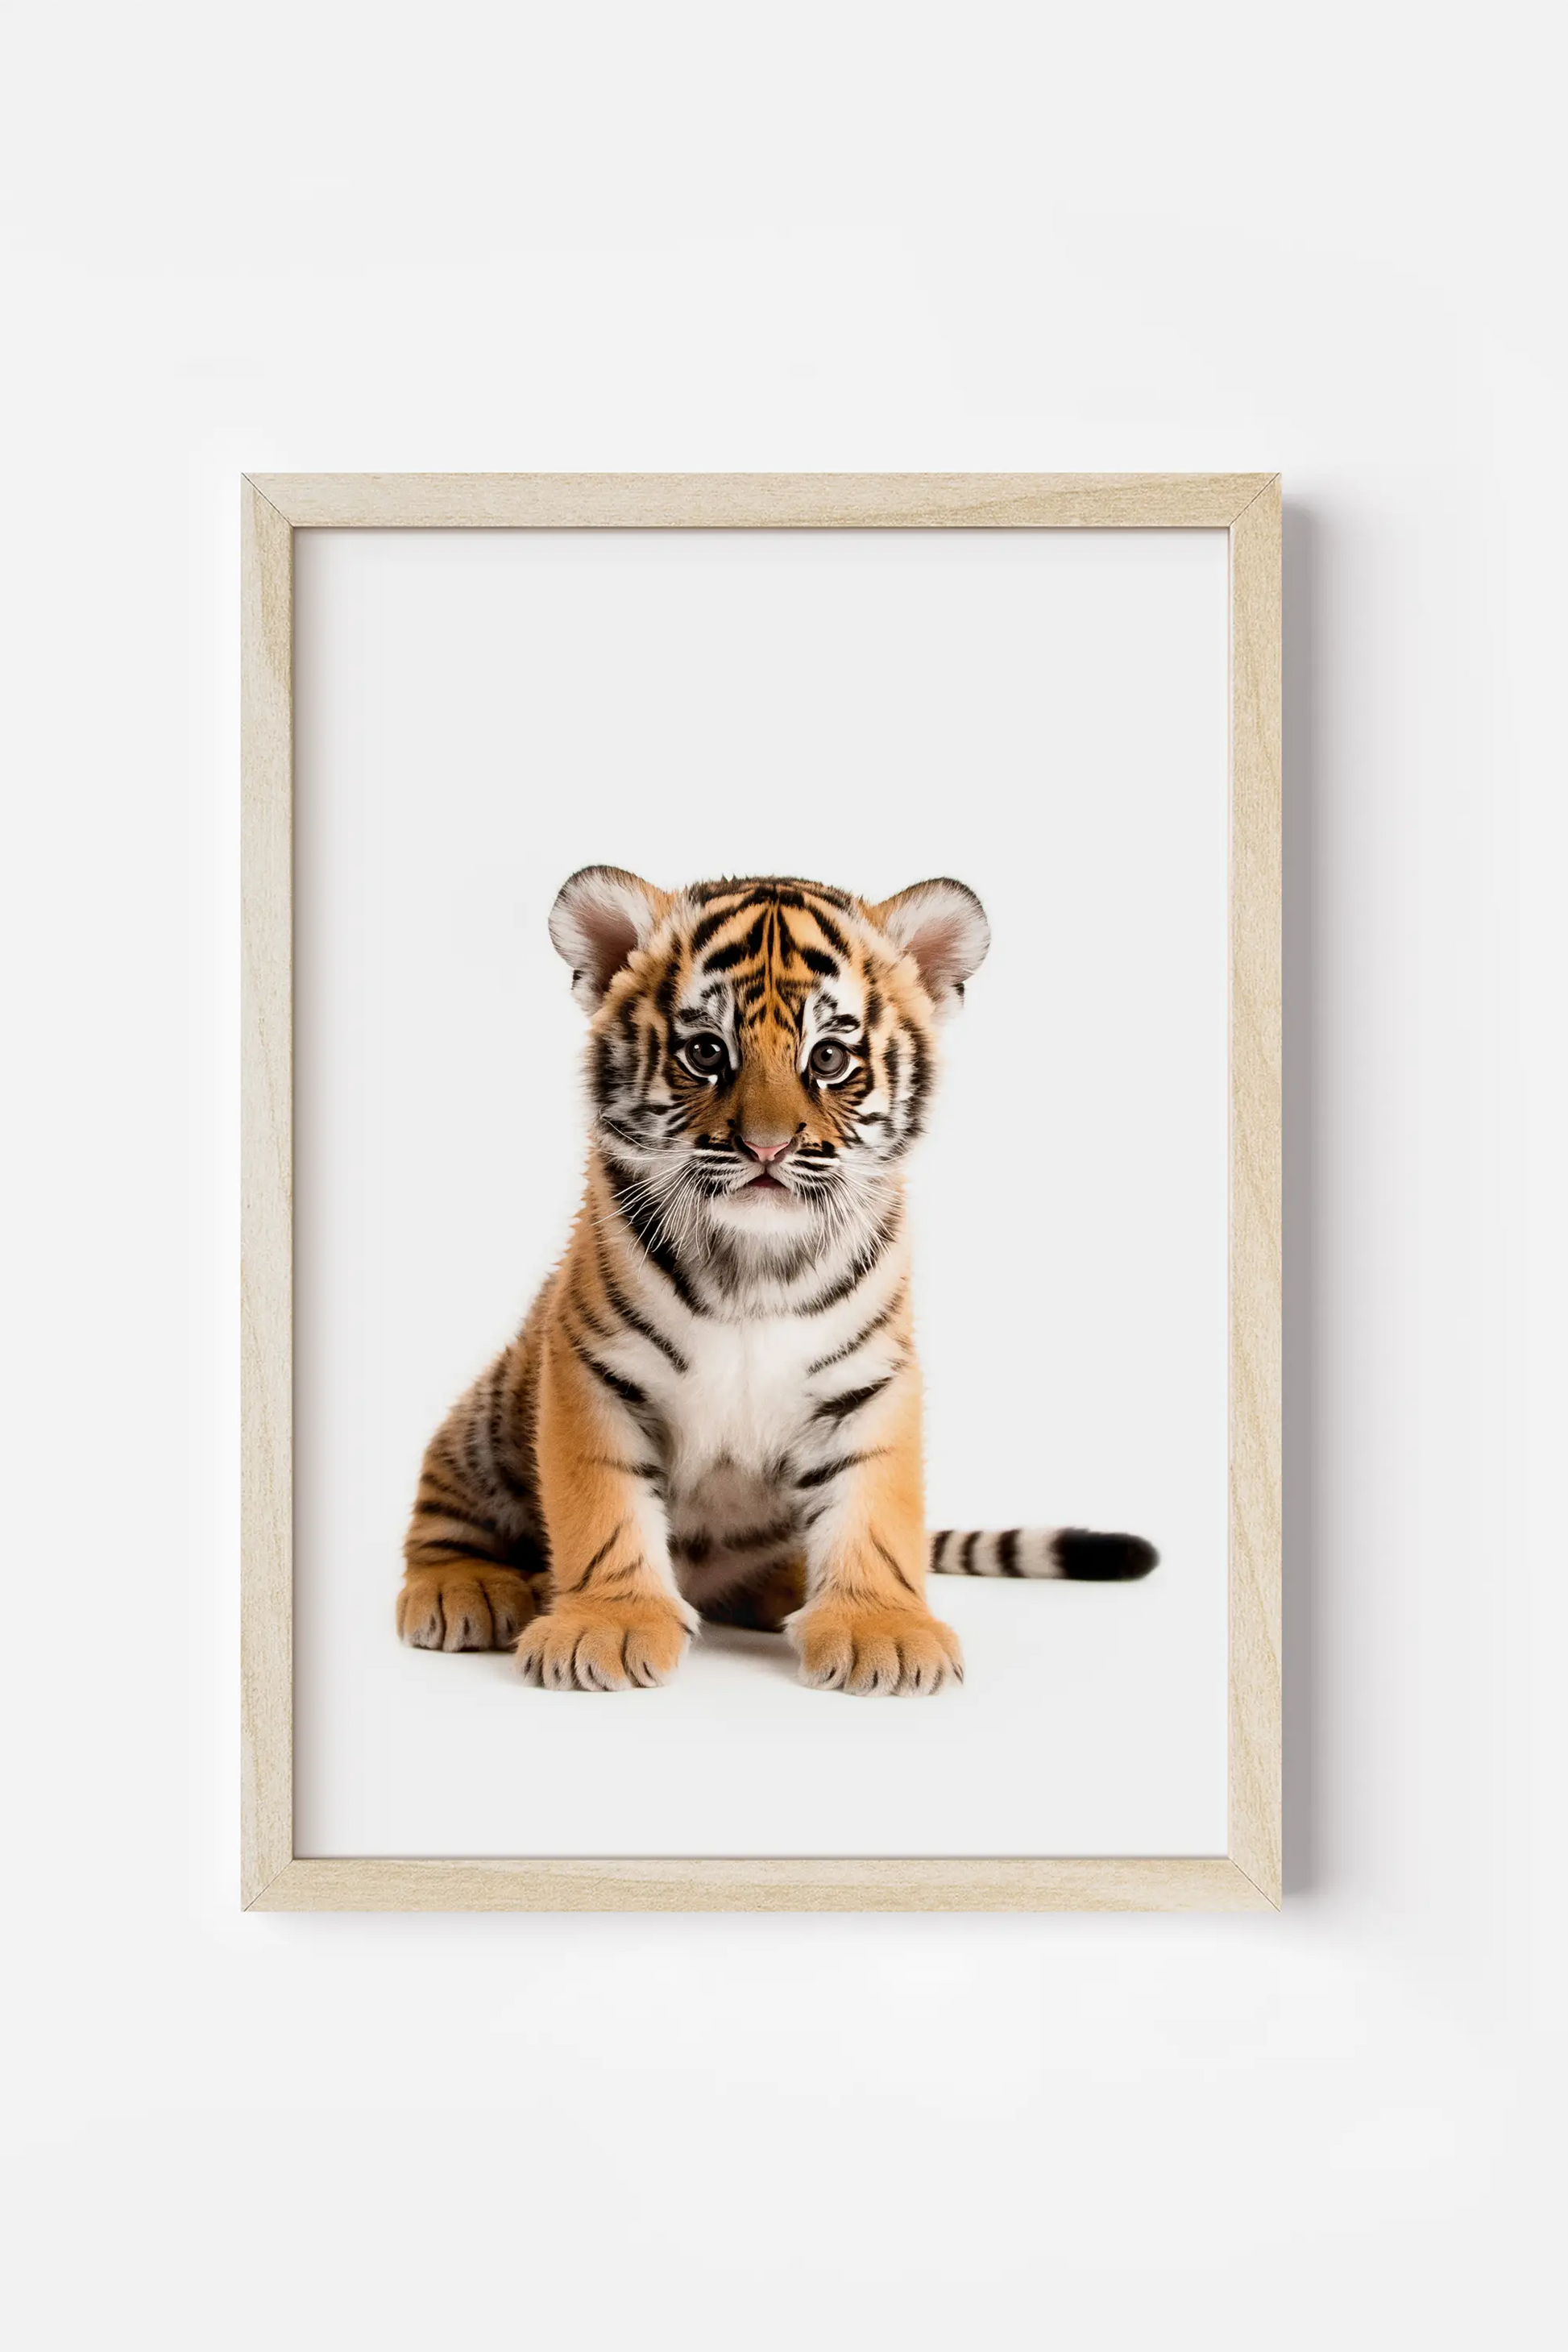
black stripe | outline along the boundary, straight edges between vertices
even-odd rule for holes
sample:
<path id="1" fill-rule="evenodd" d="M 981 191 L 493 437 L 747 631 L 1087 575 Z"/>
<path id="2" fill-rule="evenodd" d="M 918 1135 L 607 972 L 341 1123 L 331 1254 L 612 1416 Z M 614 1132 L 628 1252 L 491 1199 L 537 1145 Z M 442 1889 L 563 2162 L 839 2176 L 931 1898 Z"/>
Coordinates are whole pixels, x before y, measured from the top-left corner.
<path id="1" fill-rule="evenodd" d="M 851 1295 L 874 1270 L 900 1229 L 900 1214 L 896 1207 L 884 1223 L 877 1226 L 871 1255 L 855 1263 L 849 1273 L 826 1293 L 795 1309 L 796 1314 L 817 1315 Z"/>
<path id="2" fill-rule="evenodd" d="M 526 1504 L 531 1508 L 536 1501 L 535 1488 L 531 1476 L 525 1479 L 520 1476 L 497 1451 L 493 1457 L 493 1469 L 501 1486 L 513 1499 Z M 531 1431 L 528 1436 L 531 1444 Z"/>
<path id="3" fill-rule="evenodd" d="M 447 1497 L 456 1507 L 458 1512 L 466 1512 L 468 1499 L 467 1493 L 454 1485 L 442 1483 L 426 1469 L 421 1475 L 418 1492 L 422 1502 L 427 1493 Z"/>
<path id="4" fill-rule="evenodd" d="M 800 877 L 774 876 L 729 877 L 689 887 L 683 895 L 705 906 L 721 896 L 743 896 L 746 904 L 754 904 L 770 899 L 785 906 L 809 906 L 814 912 L 818 899 L 848 912 L 855 903 L 847 894 L 838 888 Z"/>
<path id="5" fill-rule="evenodd" d="M 416 1503 L 413 1515 L 415 1518 L 442 1518 L 458 1523 L 479 1537 L 505 1542 L 505 1532 L 465 1505 L 459 1506 L 422 1498 Z"/>
<path id="6" fill-rule="evenodd" d="M 563 1591 L 574 1592 L 583 1589 L 596 1570 L 608 1555 L 625 1529 L 626 1523 L 623 1518 L 590 1559 L 578 1578 L 562 1588 Z"/>
<path id="7" fill-rule="evenodd" d="M 912 1060 L 911 1096 L 910 1118 L 906 1133 L 907 1140 L 914 1140 L 923 1130 L 925 1107 L 930 1087 L 931 1059 L 925 1043 L 919 1031 L 911 1029 L 908 1034 Z"/>
<path id="8" fill-rule="evenodd" d="M 817 916 L 821 900 L 845 912 L 852 911 L 853 902 L 847 894 L 827 886 L 796 877 L 731 877 L 689 888 L 684 895 L 706 906 L 725 896 L 737 898 L 738 908 L 770 904 L 808 911 Z"/>
<path id="9" fill-rule="evenodd" d="M 997 1538 L 998 1559 L 1002 1574 L 1005 1577 L 1019 1577 L 1025 1572 L 1018 1564 L 1017 1555 L 1020 1529 L 1013 1528 L 1001 1533 Z"/>
<path id="10" fill-rule="evenodd" d="M 482 1425 L 478 1412 L 468 1415 L 461 1432 L 459 1457 L 455 1466 L 467 1479 L 470 1486 L 484 1483 L 485 1465 L 481 1455 Z"/>
<path id="11" fill-rule="evenodd" d="M 704 959 L 702 969 L 705 973 L 720 972 L 756 956 L 762 949 L 769 920 L 768 911 L 764 909 L 740 940 L 729 942 L 709 953 Z"/>
<path id="12" fill-rule="evenodd" d="M 679 982 L 679 970 L 678 959 L 673 953 L 667 961 L 655 991 L 654 1003 L 656 1012 L 667 1020 L 673 1003 Z"/>
<path id="13" fill-rule="evenodd" d="M 636 1583 L 646 1570 L 646 1562 L 639 1553 L 631 1560 L 607 1572 L 597 1580 L 596 1591 L 605 1594 L 622 1592 Z"/>
<path id="14" fill-rule="evenodd" d="M 855 1265 L 847 1276 L 816 1299 L 799 1307 L 795 1312 L 814 1316 L 823 1313 L 849 1297 L 857 1290 L 873 1269 L 876 1260 L 869 1265 Z"/>
<path id="15" fill-rule="evenodd" d="M 798 887 L 788 877 L 757 877 L 742 885 L 737 885 L 743 892 L 740 904 L 746 908 L 756 906 L 804 908 L 805 902 Z"/>
<path id="16" fill-rule="evenodd" d="M 848 943 L 843 932 L 831 918 L 816 903 L 808 901 L 809 908 L 822 935 L 841 959 L 850 961 L 851 952 Z"/>
<path id="17" fill-rule="evenodd" d="M 891 1384 L 894 1375 L 890 1373 L 881 1380 L 824 1401 L 816 1407 L 812 1415 L 813 1421 L 839 1421 L 847 1418 L 882 1392 Z"/>
<path id="18" fill-rule="evenodd" d="M 732 919 L 736 908 L 714 908 L 703 916 L 693 929 L 688 942 L 689 950 L 694 960 L 710 940 Z"/>
<path id="19" fill-rule="evenodd" d="M 838 976 L 841 967 L 835 958 L 811 947 L 801 945 L 797 950 L 808 969 L 821 977 L 835 978 Z"/>
<path id="20" fill-rule="evenodd" d="M 501 1432 L 506 1409 L 505 1382 L 505 1369 L 507 1359 L 504 1355 L 498 1361 L 492 1374 L 488 1424 L 488 1435 L 490 1456 L 493 1465 L 499 1454 Z"/>
<path id="21" fill-rule="evenodd" d="M 931 1560 L 933 1571 L 943 1572 L 942 1566 L 945 1551 L 952 1531 L 945 1529 L 937 1532 L 932 1538 Z"/>
<path id="22" fill-rule="evenodd" d="M 873 1546 L 907 1591 L 914 1594 L 915 1589 L 904 1574 L 892 1554 L 872 1530 L 870 1538 Z"/>
<path id="23" fill-rule="evenodd" d="M 978 1572 L 973 1566 L 973 1555 L 978 1538 L 978 1531 L 970 1531 L 964 1537 L 962 1550 L 962 1574 L 973 1575 Z"/>
<path id="24" fill-rule="evenodd" d="M 807 1366 L 807 1378 L 851 1356 L 889 1321 L 904 1302 L 904 1289 L 901 1285 L 897 1293 L 854 1338 L 834 1351 Z"/>
<path id="25" fill-rule="evenodd" d="M 879 1448 L 839 1457 L 810 1472 L 796 1477 L 793 1483 L 797 1489 L 808 1489 L 824 1486 L 846 1470 L 882 1456 L 889 1449 Z"/>
<path id="26" fill-rule="evenodd" d="M 693 1316 L 705 1317 L 707 1312 L 688 1281 L 670 1244 L 658 1234 L 657 1214 L 648 1204 L 637 1201 L 633 1181 L 611 1171 L 607 1176 L 616 1208 L 648 1258 Z"/>
<path id="27" fill-rule="evenodd" d="M 565 1333 L 570 1345 L 580 1361 L 601 1383 L 632 1407 L 646 1408 L 649 1402 L 645 1391 L 602 1363 L 578 1340 L 569 1328 Z"/>
<path id="28" fill-rule="evenodd" d="M 570 1297 L 568 1303 L 589 1331 L 601 1339 L 613 1338 L 616 1334 L 590 1308 L 575 1291 Z"/>
<path id="29" fill-rule="evenodd" d="M 666 1357 L 679 1373 L 685 1374 L 689 1369 L 688 1360 L 661 1331 L 639 1312 L 620 1289 L 605 1261 L 603 1251 L 595 1244 L 597 1268 L 605 1295 L 612 1308 L 624 1323 L 656 1346 Z"/>

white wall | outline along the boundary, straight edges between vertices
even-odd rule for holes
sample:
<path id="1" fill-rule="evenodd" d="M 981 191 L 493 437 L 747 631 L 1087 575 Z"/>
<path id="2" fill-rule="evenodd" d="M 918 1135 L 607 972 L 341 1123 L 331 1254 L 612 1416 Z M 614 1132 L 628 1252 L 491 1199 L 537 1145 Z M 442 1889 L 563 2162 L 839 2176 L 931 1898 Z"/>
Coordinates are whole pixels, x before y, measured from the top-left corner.
<path id="1" fill-rule="evenodd" d="M 946 2342 L 1121 2347 L 1531 2343 L 1559 2208 L 1563 1565 L 1561 1278 L 1561 366 L 1549 215 L 1560 191 L 1545 7 L 984 6 L 277 7 L 264 15 L 154 4 L 35 10 L 7 30 L 4 762 L 16 821 L 4 929 L 15 1048 L 7 1231 L 26 1336 L 12 1365 L 6 1727 L 11 1856 L 29 1875 L 6 1953 L 26 1970 L 10 2018 L 37 2345 Z M 1279 467 L 1289 487 L 1289 1904 L 1284 1918 L 241 1918 L 235 1906 L 236 477 L 241 467 Z"/>

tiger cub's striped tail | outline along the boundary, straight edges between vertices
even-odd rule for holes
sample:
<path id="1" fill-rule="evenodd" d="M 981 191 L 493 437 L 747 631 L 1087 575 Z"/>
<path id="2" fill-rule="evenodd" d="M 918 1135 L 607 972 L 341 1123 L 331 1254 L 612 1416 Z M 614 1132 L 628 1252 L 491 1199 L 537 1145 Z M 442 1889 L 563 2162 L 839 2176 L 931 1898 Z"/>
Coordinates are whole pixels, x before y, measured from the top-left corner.
<path id="1" fill-rule="evenodd" d="M 931 1536 L 930 1564 L 932 1572 L 960 1575 L 1102 1581 L 1135 1580 L 1157 1566 L 1159 1555 L 1152 1544 L 1136 1536 L 1072 1528 L 991 1531 L 942 1530 Z"/>

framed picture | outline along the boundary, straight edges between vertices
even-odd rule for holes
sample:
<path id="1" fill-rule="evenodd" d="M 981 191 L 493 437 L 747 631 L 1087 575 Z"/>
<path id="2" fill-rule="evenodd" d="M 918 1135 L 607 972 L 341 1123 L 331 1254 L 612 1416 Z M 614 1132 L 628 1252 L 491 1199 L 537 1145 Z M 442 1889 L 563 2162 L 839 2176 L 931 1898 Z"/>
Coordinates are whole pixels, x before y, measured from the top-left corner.
<path id="1" fill-rule="evenodd" d="M 257 1908 L 1269 1909 L 1279 1904 L 1279 483 L 1275 476 L 396 476 L 248 477 L 242 485 L 244 916 L 244 1904 Z"/>

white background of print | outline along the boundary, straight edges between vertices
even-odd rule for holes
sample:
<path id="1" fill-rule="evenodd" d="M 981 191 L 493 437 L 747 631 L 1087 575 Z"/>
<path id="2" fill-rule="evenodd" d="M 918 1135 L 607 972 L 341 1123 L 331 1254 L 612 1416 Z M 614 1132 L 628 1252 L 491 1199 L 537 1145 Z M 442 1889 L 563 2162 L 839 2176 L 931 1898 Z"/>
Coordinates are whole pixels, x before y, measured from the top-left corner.
<path id="1" fill-rule="evenodd" d="M 302 1853 L 1184 1853 L 1225 1848 L 1226 545 L 1224 533 L 307 534 L 297 550 L 297 1844 Z M 722 872 L 797 871 L 879 896 L 931 873 L 958 872 L 987 904 L 996 944 L 947 1036 L 946 1080 L 911 1181 L 934 1526 L 1087 1524 L 1149 1532 L 1163 1566 L 1132 1587 L 931 1588 L 968 1643 L 967 1683 L 928 1707 L 852 1708 L 800 1689 L 783 1643 L 709 1633 L 667 1691 L 592 1711 L 525 1688 L 500 1657 L 437 1658 L 396 1645 L 390 1615 L 418 1456 L 451 1397 L 479 1371 L 561 1249 L 581 1183 L 583 1022 L 544 920 L 562 879 L 585 862 L 623 864 L 665 885 Z"/>

